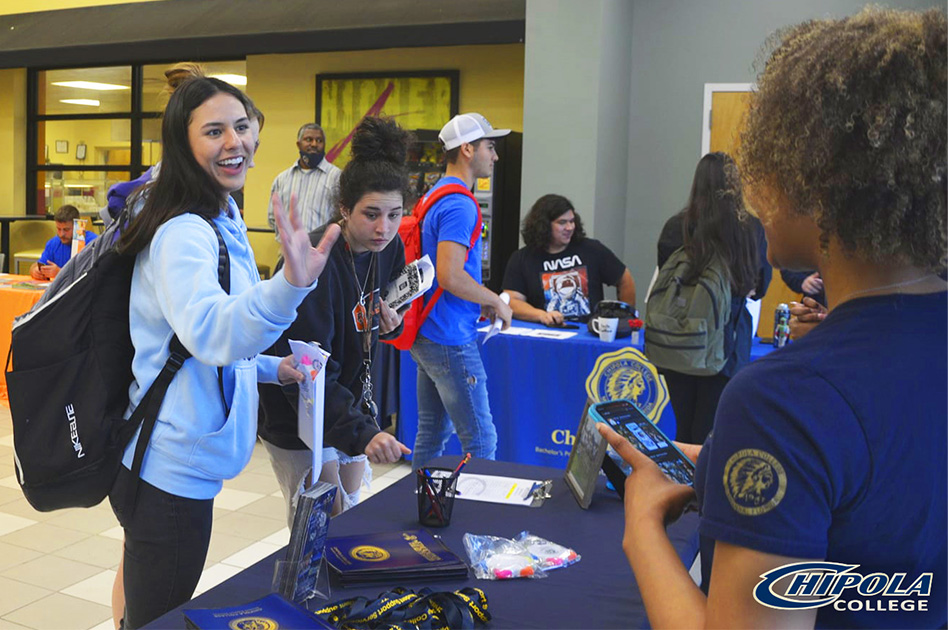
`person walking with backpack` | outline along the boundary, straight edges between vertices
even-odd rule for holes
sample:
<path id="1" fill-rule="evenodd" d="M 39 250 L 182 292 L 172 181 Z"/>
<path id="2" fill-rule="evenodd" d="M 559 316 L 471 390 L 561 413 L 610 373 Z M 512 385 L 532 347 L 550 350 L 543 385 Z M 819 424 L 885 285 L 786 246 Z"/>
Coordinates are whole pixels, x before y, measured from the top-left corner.
<path id="1" fill-rule="evenodd" d="M 190 599 L 201 575 L 209 543 L 215 495 L 221 490 L 223 480 L 237 475 L 249 461 L 256 439 L 257 381 L 289 383 L 304 378 L 293 366 L 293 358 L 257 357 L 293 322 L 297 307 L 316 283 L 339 231 L 332 226 L 315 249 L 294 213 L 279 219 L 285 268 L 271 279 L 261 283 L 246 233 L 246 228 L 229 193 L 242 187 L 255 145 L 250 117 L 253 105 L 241 91 L 215 78 L 195 78 L 180 85 L 169 101 L 162 124 L 163 162 L 157 178 L 148 184 L 144 208 L 117 243 L 118 252 L 136 257 L 129 302 L 130 335 L 135 351 L 128 418 L 164 366 L 175 339 L 193 357 L 186 359 L 167 390 L 137 478 L 131 471 L 139 436 L 130 441 L 109 499 L 126 537 L 123 557 L 126 628 L 138 628 Z"/>
<path id="2" fill-rule="evenodd" d="M 422 226 L 422 252 L 435 261 L 436 273 L 435 283 L 422 299 L 437 299 L 411 348 L 411 355 L 417 364 L 418 424 L 412 464 L 416 471 L 441 454 L 454 426 L 463 450 L 483 459 L 494 459 L 497 436 L 490 411 L 485 372 L 476 342 L 476 322 L 482 313 L 492 320 L 500 318 L 505 329 L 509 327 L 512 315 L 511 307 L 499 296 L 482 285 L 482 229 L 478 204 L 467 194 L 450 194 L 437 201 L 425 215 Z M 490 176 L 497 159 L 493 139 L 507 135 L 510 129 L 494 129 L 484 117 L 476 113 L 455 115 L 439 132 L 447 163 L 445 176 L 427 194 L 432 195 L 441 187 L 455 184 L 471 190 L 477 178 Z M 435 298 L 439 288 L 444 289 L 439 299 Z"/>
<path id="3" fill-rule="evenodd" d="M 333 222 L 310 233 L 315 245 L 332 223 L 340 224 L 342 235 L 332 249 L 318 285 L 298 307 L 296 320 L 267 352 L 270 356 L 283 356 L 290 353 L 289 340 L 317 341 L 330 355 L 325 370 L 324 425 L 322 467 L 317 477 L 338 487 L 333 515 L 357 504 L 362 480 L 371 481 L 371 469 L 367 464 L 393 463 L 412 451 L 378 426 L 378 411 L 372 397 L 372 363 L 377 355 L 379 337 L 398 334 L 402 318 L 381 299 L 382 290 L 399 275 L 405 263 L 404 246 L 397 236 L 405 202 L 410 195 L 406 161 L 410 135 L 390 119 L 367 117 L 358 126 L 352 140 L 352 157 L 343 170 L 339 181 L 338 210 Z M 307 484 L 313 461 L 312 453 L 298 437 L 298 384 L 292 383 L 281 387 L 271 384 L 259 385 L 261 408 L 259 432 L 286 501 L 288 523 L 291 528 L 300 487 Z"/>
<path id="4" fill-rule="evenodd" d="M 750 346 L 753 334 L 751 316 L 745 305 L 745 298 L 762 299 L 770 282 L 772 270 L 766 259 L 766 243 L 760 221 L 745 212 L 737 168 L 729 154 L 717 152 L 704 155 L 697 165 L 688 204 L 685 208 L 666 222 L 658 242 L 659 277 L 651 291 L 646 311 L 645 347 L 647 356 L 659 369 L 667 384 L 676 420 L 676 440 L 700 445 L 711 430 L 721 392 L 732 376 L 750 360 Z M 679 299 L 686 294 L 691 296 L 682 309 Z"/>

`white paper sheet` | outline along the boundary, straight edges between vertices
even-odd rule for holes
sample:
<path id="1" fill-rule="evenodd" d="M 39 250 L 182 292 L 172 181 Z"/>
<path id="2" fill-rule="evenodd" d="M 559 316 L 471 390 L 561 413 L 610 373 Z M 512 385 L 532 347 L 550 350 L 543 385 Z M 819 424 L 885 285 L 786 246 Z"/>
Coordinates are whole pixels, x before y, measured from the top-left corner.
<path id="1" fill-rule="evenodd" d="M 289 345 L 297 364 L 296 368 L 304 374 L 304 380 L 299 386 L 298 411 L 298 437 L 312 450 L 314 478 L 317 478 L 322 465 L 324 414 L 325 376 L 324 369 L 330 354 L 321 348 L 318 343 L 289 340 Z"/>
<path id="2" fill-rule="evenodd" d="M 483 346 L 489 339 L 502 331 L 503 322 L 500 318 L 496 318 L 494 322 L 489 327 L 485 336 L 482 341 Z M 505 293 L 501 293 L 500 298 L 504 303 L 509 305 L 510 299 L 509 294 Z"/>
<path id="3" fill-rule="evenodd" d="M 465 473 L 460 473 L 457 484 L 458 499 L 497 503 L 511 505 L 530 506 L 533 501 L 533 490 L 542 483 L 539 481 L 526 479 Z"/>
<path id="4" fill-rule="evenodd" d="M 541 338 L 561 340 L 568 339 L 577 335 L 577 332 L 569 330 L 545 329 L 527 329 L 523 336 L 527 336 Z"/>

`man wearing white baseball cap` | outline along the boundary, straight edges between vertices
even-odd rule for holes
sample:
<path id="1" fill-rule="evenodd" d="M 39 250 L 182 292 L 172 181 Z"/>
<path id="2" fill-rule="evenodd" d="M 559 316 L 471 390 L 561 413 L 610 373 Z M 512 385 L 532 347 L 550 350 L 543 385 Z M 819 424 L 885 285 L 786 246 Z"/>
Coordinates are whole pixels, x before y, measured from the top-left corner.
<path id="1" fill-rule="evenodd" d="M 440 285 L 444 291 L 425 320 L 411 349 L 412 356 L 417 364 L 418 430 L 413 452 L 413 468 L 417 470 L 442 453 L 444 445 L 452 433 L 452 423 L 464 451 L 482 459 L 495 459 L 497 436 L 490 411 L 484 370 L 477 344 L 476 322 L 482 313 L 492 320 L 501 319 L 505 328 L 509 327 L 513 312 L 504 300 L 481 284 L 482 239 L 479 208 L 472 198 L 461 191 L 445 196 L 430 207 L 422 222 L 422 253 L 436 261 L 436 281 L 425 297 L 426 303 Z M 454 116 L 441 130 L 439 138 L 445 150 L 446 174 L 432 189 L 454 184 L 471 190 L 477 178 L 489 177 L 498 158 L 493 139 L 510 134 L 510 129 L 495 129 L 478 112 Z"/>

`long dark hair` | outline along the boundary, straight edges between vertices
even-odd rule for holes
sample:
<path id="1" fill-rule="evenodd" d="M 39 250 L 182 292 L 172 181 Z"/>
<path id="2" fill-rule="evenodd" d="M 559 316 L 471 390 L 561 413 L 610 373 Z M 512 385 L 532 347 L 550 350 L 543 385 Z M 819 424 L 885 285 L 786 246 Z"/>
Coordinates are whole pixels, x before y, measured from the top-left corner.
<path id="1" fill-rule="evenodd" d="M 746 216 L 737 168 L 732 158 L 723 152 L 706 154 L 697 164 L 688 205 L 682 212 L 683 247 L 693 262 L 690 272 L 682 281 L 693 284 L 715 255 L 722 257 L 730 273 L 730 280 L 734 294 L 746 295 L 757 285 L 758 265 L 758 256 L 755 233 Z"/>
<path id="2" fill-rule="evenodd" d="M 397 191 L 403 196 L 403 207 L 407 207 L 411 200 L 410 182 L 406 164 L 408 150 L 413 140 L 413 134 L 401 128 L 392 118 L 366 117 L 360 122 L 353 136 L 351 150 L 352 158 L 346 165 L 340 177 L 337 198 L 337 206 L 352 211 L 361 198 L 367 193 Z M 334 220 L 340 218 L 338 209 Z"/>
<path id="3" fill-rule="evenodd" d="M 215 217 L 226 203 L 227 194 L 196 161 L 190 146 L 188 127 L 193 111 L 217 93 L 226 93 L 241 101 L 248 114 L 255 109 L 249 98 L 240 90 L 221 80 L 205 77 L 189 79 L 178 86 L 169 100 L 162 122 L 162 160 L 157 178 L 144 187 L 145 203 L 141 211 L 119 240 L 117 247 L 121 253 L 134 255 L 146 248 L 161 225 L 175 216 L 190 212 L 209 218 Z"/>
<path id="4" fill-rule="evenodd" d="M 586 237 L 582 222 L 571 201 L 563 196 L 555 194 L 548 194 L 541 197 L 536 201 L 523 221 L 521 232 L 527 247 L 541 252 L 545 252 L 550 243 L 552 232 L 552 222 L 570 210 L 574 211 L 575 225 L 571 243 L 579 242 Z"/>

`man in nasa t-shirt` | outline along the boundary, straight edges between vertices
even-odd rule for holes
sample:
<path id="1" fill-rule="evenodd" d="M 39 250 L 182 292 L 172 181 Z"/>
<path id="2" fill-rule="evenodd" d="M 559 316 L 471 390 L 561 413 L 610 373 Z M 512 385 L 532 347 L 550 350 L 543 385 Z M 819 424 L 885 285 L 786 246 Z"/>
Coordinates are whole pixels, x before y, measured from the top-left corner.
<path id="1" fill-rule="evenodd" d="M 549 240 L 545 248 L 541 249 L 528 245 L 513 254 L 505 270 L 503 290 L 511 296 L 511 306 L 515 318 L 550 325 L 558 325 L 566 318 L 583 319 L 589 316 L 596 304 L 603 299 L 603 284 L 616 286 L 618 298 L 635 308 L 635 285 L 630 272 L 614 253 L 597 240 L 586 237 L 578 232 L 574 210 L 569 210 L 552 220 Z"/>

